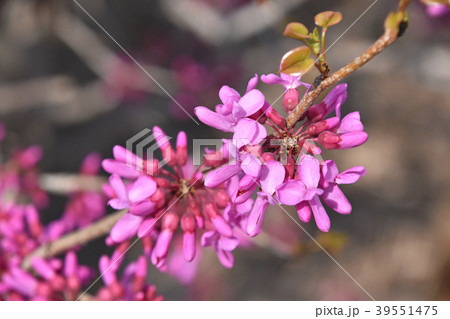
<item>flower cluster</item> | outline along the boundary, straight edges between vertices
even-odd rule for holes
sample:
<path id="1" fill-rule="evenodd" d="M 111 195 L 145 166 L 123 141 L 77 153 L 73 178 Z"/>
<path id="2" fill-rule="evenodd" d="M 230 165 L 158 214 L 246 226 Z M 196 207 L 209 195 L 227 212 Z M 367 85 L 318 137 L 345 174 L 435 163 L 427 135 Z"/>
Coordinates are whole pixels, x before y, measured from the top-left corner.
<path id="1" fill-rule="evenodd" d="M 1 242 L 0 249 L 0 300 L 72 300 L 76 299 L 83 285 L 87 284 L 92 277 L 93 271 L 87 267 L 78 265 L 76 256 L 74 251 L 67 253 L 63 261 L 57 258 L 43 259 L 35 256 L 31 261 L 32 268 L 39 276 L 35 276 L 22 268 L 22 263 L 25 257 L 31 253 L 44 242 L 46 228 L 42 224 L 37 210 L 34 205 L 18 205 L 12 202 L 0 207 L 0 238 Z"/>
<path id="2" fill-rule="evenodd" d="M 188 155 L 187 135 L 182 131 L 177 135 L 176 149 L 172 148 L 169 139 L 159 127 L 153 127 L 153 135 L 162 153 L 163 161 L 166 165 L 162 166 L 155 158 L 144 159 L 120 146 L 114 146 L 114 159 L 103 160 L 103 169 L 112 174 L 104 189 L 110 198 L 109 205 L 115 209 L 124 209 L 128 212 L 120 219 L 110 232 L 107 242 L 111 244 L 124 242 L 136 235 L 143 240 L 144 252 L 158 269 L 167 270 L 170 244 L 178 235 L 182 236 L 184 259 L 189 262 L 194 259 L 199 241 L 202 246 L 213 246 L 220 261 L 227 268 L 233 267 L 233 257 L 231 253 L 239 243 L 235 233 L 243 230 L 243 216 L 250 211 L 252 203 L 251 199 L 244 203 L 235 204 L 230 201 L 229 191 L 224 185 L 213 189 L 206 188 L 203 182 L 203 173 L 227 162 L 227 147 L 214 151 L 210 151 L 202 165 L 194 167 Z"/>
<path id="3" fill-rule="evenodd" d="M 10 267 L 9 271 L 4 274 L 0 286 L 0 295 L 6 295 L 8 300 L 76 300 L 83 286 L 89 283 L 93 276 L 93 271 L 89 267 L 78 264 L 76 253 L 72 251 L 66 254 L 64 261 L 56 258 L 52 258 L 45 260 L 39 257 L 35 257 L 32 261 L 32 269 L 38 274 L 35 276 L 31 273 L 21 269 L 19 265 Z"/>
<path id="4" fill-rule="evenodd" d="M 179 132 L 175 150 L 165 133 L 157 125 L 153 129 L 152 134 L 162 154 L 162 163 L 153 157 L 143 158 L 120 146 L 113 148 L 114 159 L 103 160 L 103 168 L 111 174 L 108 184 L 104 184 L 104 191 L 110 198 L 109 205 L 118 210 L 126 210 L 125 214 L 112 229 L 107 240 L 108 244 L 126 243 L 135 235 L 142 239 L 145 254 L 157 268 L 167 271 L 176 254 L 169 254 L 171 244 L 181 239 L 184 260 L 190 262 L 194 259 L 198 246 L 214 248 L 221 263 L 228 268 L 233 267 L 233 256 L 231 252 L 241 243 L 240 234 L 245 233 L 253 237 L 260 233 L 264 214 L 268 205 L 282 204 L 295 206 L 302 221 L 309 222 L 313 215 L 319 229 L 325 232 L 330 230 L 330 220 L 323 206 L 323 202 L 340 214 L 350 214 L 351 205 L 337 185 L 353 183 L 366 173 L 361 165 L 339 173 L 335 162 L 321 159 L 321 147 L 327 149 L 348 149 L 362 144 L 368 139 L 357 111 L 341 117 L 341 107 L 347 98 L 346 83 L 337 86 L 319 103 L 311 107 L 302 117 L 300 127 L 288 129 L 285 120 L 266 100 L 262 92 L 256 89 L 259 80 L 257 74 L 249 81 L 246 91 L 242 96 L 235 90 L 225 85 L 218 93 L 222 103 L 216 106 L 214 111 L 202 106 L 196 108 L 195 113 L 202 122 L 219 130 L 233 134 L 231 139 L 224 139 L 222 147 L 215 151 L 207 150 L 202 164 L 194 168 L 188 154 L 187 134 Z M 281 84 L 286 88 L 282 105 L 287 112 L 292 111 L 299 99 L 298 86 L 311 87 L 295 77 L 283 74 L 279 77 L 273 74 L 261 76 L 262 81 L 269 84 Z M 269 135 L 264 124 L 274 130 Z M 333 111 L 336 116 L 329 116 Z"/>
<path id="5" fill-rule="evenodd" d="M 41 149 L 36 146 L 14 150 L 8 160 L 1 165 L 0 178 L 0 300 L 77 300 L 94 278 L 96 271 L 85 265 L 79 265 L 76 253 L 77 247 L 73 247 L 61 258 L 54 257 L 44 258 L 38 254 L 33 256 L 34 250 L 55 240 L 63 234 L 72 230 L 85 227 L 105 214 L 105 198 L 101 191 L 87 190 L 77 190 L 70 194 L 68 202 L 61 217 L 47 225 L 43 225 L 38 207 L 47 206 L 49 197 L 39 184 L 39 177 L 37 165 L 42 155 Z M 110 287 L 110 281 L 90 299 L 108 300 L 156 300 L 161 298 L 155 294 L 155 288 L 147 283 L 145 276 L 142 276 L 143 266 L 136 267 L 130 264 L 126 272 L 128 278 L 136 278 L 132 294 L 125 283 L 122 290 L 127 293 L 112 296 L 108 299 L 106 292 Z M 83 162 L 80 171 L 80 178 L 96 178 L 100 167 L 100 155 L 93 153 L 87 156 Z M 0 123 L 0 140 L 4 137 L 3 127 Z M 104 270 L 101 262 L 100 271 Z"/>
<path id="6" fill-rule="evenodd" d="M 156 294 L 156 289 L 154 285 L 149 285 L 146 281 L 148 264 L 145 256 L 141 256 L 135 261 L 128 264 L 123 271 L 121 278 L 118 278 L 117 272 L 123 260 L 123 258 L 118 257 L 118 254 L 123 254 L 123 250 L 127 248 L 130 243 L 124 243 L 123 245 L 119 245 L 111 257 L 104 255 L 100 258 L 99 264 L 100 272 L 103 274 L 102 279 L 106 285 L 98 291 L 96 296 L 92 300 L 115 301 L 127 300 L 144 301 L 159 301 L 163 300 L 162 296 Z"/>
<path id="7" fill-rule="evenodd" d="M 318 229 L 327 232 L 330 228 L 330 220 L 322 204 L 321 200 L 338 213 L 348 215 L 351 211 L 351 205 L 337 185 L 353 183 L 366 173 L 362 166 L 352 168 L 339 174 L 335 162 L 320 159 L 321 149 L 318 145 L 326 149 L 346 149 L 358 146 L 364 143 L 368 137 L 360 120 L 359 112 L 353 112 L 341 119 L 341 107 L 347 98 L 346 84 L 337 85 L 320 103 L 313 106 L 303 115 L 299 128 L 287 129 L 285 119 L 266 101 L 263 94 L 256 89 L 257 77 L 250 80 L 246 93 L 241 97 L 232 88 L 224 87 L 218 92 L 223 104 L 216 106 L 216 113 L 204 107 L 195 108 L 196 114 L 203 123 L 225 132 L 233 132 L 233 138 L 225 142 L 234 156 L 229 162 L 206 175 L 205 185 L 213 189 L 225 184 L 232 202 L 236 204 L 245 203 L 256 190 L 257 197 L 247 220 L 246 231 L 252 237 L 260 233 L 263 216 L 268 205 L 282 204 L 295 206 L 301 220 L 307 222 L 314 216 Z M 298 93 L 293 92 L 301 83 L 298 78 L 286 75 L 279 77 L 273 74 L 262 76 L 263 81 L 269 84 L 283 84 L 286 89 L 283 106 L 287 112 L 292 110 L 291 104 L 286 102 L 293 100 L 298 101 Z M 263 124 L 266 124 L 273 129 L 273 133 L 268 134 Z M 333 111 L 336 116 L 328 117 Z"/>
<path id="8" fill-rule="evenodd" d="M 42 148 L 36 145 L 15 149 L 6 163 L 0 164 L 0 195 L 4 202 L 16 200 L 19 197 L 25 197 L 26 199 L 31 201 L 40 208 L 45 208 L 48 204 L 49 200 L 48 196 L 39 184 L 37 169 L 37 166 L 42 156 Z"/>

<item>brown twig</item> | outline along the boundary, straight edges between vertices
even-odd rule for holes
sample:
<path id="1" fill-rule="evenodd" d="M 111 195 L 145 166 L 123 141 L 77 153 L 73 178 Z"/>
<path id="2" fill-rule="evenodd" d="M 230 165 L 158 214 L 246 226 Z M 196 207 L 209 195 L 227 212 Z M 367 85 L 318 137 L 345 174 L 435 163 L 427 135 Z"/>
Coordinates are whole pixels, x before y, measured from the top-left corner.
<path id="1" fill-rule="evenodd" d="M 390 28 L 386 28 L 382 36 L 375 42 L 362 54 L 352 61 L 352 62 L 333 73 L 325 79 L 312 91 L 304 95 L 297 107 L 290 113 L 286 120 L 288 129 L 292 128 L 297 123 L 308 108 L 311 107 L 316 98 L 326 89 L 354 72 L 369 61 L 395 41 L 398 37 L 398 31 Z M 410 0 L 399 0 L 398 12 L 404 12 L 407 6 L 410 2 Z"/>
<path id="2" fill-rule="evenodd" d="M 22 267 L 25 269 L 30 269 L 31 265 L 31 260 L 35 257 L 39 257 L 46 258 L 60 254 L 76 246 L 85 244 L 92 240 L 108 234 L 114 225 L 127 211 L 120 211 L 109 215 L 87 227 L 81 229 L 68 234 L 52 242 L 47 243 L 39 247 L 26 257 L 22 263 Z"/>

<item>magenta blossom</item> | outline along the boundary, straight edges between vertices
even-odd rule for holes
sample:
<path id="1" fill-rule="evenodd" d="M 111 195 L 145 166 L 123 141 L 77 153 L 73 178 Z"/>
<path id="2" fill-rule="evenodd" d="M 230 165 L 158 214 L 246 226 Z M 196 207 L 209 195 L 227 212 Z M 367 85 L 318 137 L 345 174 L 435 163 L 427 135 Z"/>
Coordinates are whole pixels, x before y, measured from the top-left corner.
<path id="1" fill-rule="evenodd" d="M 345 149 L 359 146 L 365 142 L 368 136 L 360 120 L 359 112 L 350 113 L 341 120 L 341 107 L 347 98 L 346 83 L 333 88 L 321 102 L 311 107 L 304 115 L 299 129 L 287 129 L 285 121 L 266 101 L 261 111 L 263 116 L 258 119 L 258 123 L 268 125 L 274 129 L 273 133 L 262 139 L 258 145 L 247 144 L 243 147 L 232 139 L 226 142 L 230 150 L 229 162 L 206 175 L 205 186 L 212 188 L 227 184 L 227 191 L 232 201 L 236 204 L 244 203 L 256 192 L 256 199 L 243 227 L 250 236 L 257 236 L 261 231 L 262 221 L 268 205 L 282 204 L 296 206 L 303 221 L 309 220 L 313 213 L 320 231 L 330 230 L 330 220 L 319 198 L 340 214 L 350 214 L 351 207 L 336 185 L 347 179 L 347 172 L 359 177 L 365 174 L 364 167 L 357 167 L 338 175 L 322 177 L 323 165 L 330 165 L 328 161 L 319 161 L 314 157 L 322 153 L 316 143 L 327 149 Z M 287 85 L 299 85 L 295 78 L 284 77 L 280 78 L 273 75 L 263 77 L 265 81 L 271 83 L 281 83 Z M 211 245 L 215 245 L 223 256 L 227 256 L 226 251 L 218 244 L 220 237 L 211 235 Z M 328 117 L 333 111 L 337 116 Z M 231 182 L 237 178 L 238 182 Z"/>
<path id="2" fill-rule="evenodd" d="M 267 136 L 266 129 L 258 122 L 251 118 L 252 115 L 256 115 L 262 109 L 265 104 L 265 97 L 260 91 L 255 89 L 257 82 L 257 76 L 249 81 L 246 93 L 241 97 L 237 91 L 227 86 L 223 86 L 219 92 L 219 96 L 223 104 L 216 105 L 216 113 L 202 106 L 195 108 L 195 113 L 202 122 L 210 126 L 225 132 L 234 132 L 233 139 L 238 147 L 249 144 L 253 145 L 257 144 Z"/>
<path id="3" fill-rule="evenodd" d="M 99 263 L 99 267 L 105 286 L 101 288 L 93 299 L 95 300 L 118 301 L 122 301 L 126 300 L 131 301 L 159 301 L 164 300 L 162 296 L 156 294 L 156 289 L 153 285 L 149 285 L 146 280 L 147 274 L 147 261 L 145 257 L 141 256 L 134 262 L 127 265 L 120 278 L 117 273 L 124 258 L 114 258 L 114 255 L 110 258 L 104 254 L 100 259 Z"/>
<path id="4" fill-rule="evenodd" d="M 2 281 L 0 285 L 0 295 L 4 294 L 8 294 L 8 300 L 38 300 L 42 301 L 51 300 L 76 300 L 82 289 L 92 278 L 93 273 L 91 269 L 86 266 L 78 264 L 77 257 L 73 250 L 66 254 L 64 261 L 54 258 L 46 260 L 39 257 L 32 258 L 32 267 L 37 275 L 33 275 L 17 266 L 11 266 L 8 272 L 2 274 Z"/>
<path id="5" fill-rule="evenodd" d="M 427 14 L 431 17 L 437 18 L 438 17 L 442 17 L 450 15 L 450 4 L 448 5 L 437 3 L 433 4 L 429 4 L 426 6 L 426 10 Z"/>
<path id="6" fill-rule="evenodd" d="M 116 209 L 124 209 L 128 211 L 113 228 L 107 240 L 109 244 L 119 243 L 127 240 L 137 234 L 143 241 L 145 255 L 150 258 L 151 262 L 161 270 L 166 272 L 170 259 L 170 246 L 182 236 L 183 257 L 187 262 L 191 262 L 195 258 L 199 240 L 202 234 L 210 232 L 216 233 L 226 240 L 232 240 L 234 229 L 240 226 L 224 218 L 224 212 L 229 210 L 230 203 L 230 197 L 225 190 L 225 185 L 212 189 L 206 188 L 203 183 L 203 169 L 209 170 L 223 163 L 223 159 L 214 159 L 214 152 L 209 152 L 209 160 L 199 167 L 193 166 L 187 152 L 187 137 L 184 132 L 180 132 L 177 138 L 176 149 L 172 148 L 168 138 L 159 127 L 154 127 L 153 131 L 166 166 L 151 170 L 147 169 L 149 164 L 153 165 L 156 159 L 148 159 L 144 160 L 117 145 L 114 149 L 114 159 L 103 160 L 103 167 L 111 174 L 109 186 L 104 188 L 110 198 L 109 204 Z M 227 155 L 228 151 L 220 150 L 221 155 Z M 203 245 L 209 245 L 209 242 L 202 241 Z"/>
<path id="7" fill-rule="evenodd" d="M 340 214 L 349 214 L 351 211 L 351 205 L 340 190 L 337 185 L 343 183 L 347 184 L 356 182 L 362 176 L 366 173 L 364 168 L 360 166 L 348 170 L 340 174 L 338 173 L 336 165 L 333 161 L 325 161 L 323 165 L 320 165 L 318 160 L 309 155 L 303 155 L 297 167 L 298 178 L 288 181 L 284 184 L 278 187 L 276 192 L 277 198 L 282 204 L 289 205 L 295 205 L 300 219 L 305 222 L 309 222 L 313 214 L 318 227 L 321 231 L 328 232 L 330 228 L 330 220 L 319 198 L 321 198 L 327 205 Z"/>
<path id="8" fill-rule="evenodd" d="M 311 85 L 301 81 L 301 77 L 297 76 L 292 76 L 287 74 L 281 73 L 280 76 L 274 74 L 262 75 L 261 77 L 261 81 L 268 84 L 273 85 L 277 84 L 281 85 L 285 88 L 285 92 L 283 96 L 283 107 L 286 112 L 289 113 L 299 104 L 299 92 L 297 87 L 301 86 L 305 86 L 308 91 L 311 87 Z"/>

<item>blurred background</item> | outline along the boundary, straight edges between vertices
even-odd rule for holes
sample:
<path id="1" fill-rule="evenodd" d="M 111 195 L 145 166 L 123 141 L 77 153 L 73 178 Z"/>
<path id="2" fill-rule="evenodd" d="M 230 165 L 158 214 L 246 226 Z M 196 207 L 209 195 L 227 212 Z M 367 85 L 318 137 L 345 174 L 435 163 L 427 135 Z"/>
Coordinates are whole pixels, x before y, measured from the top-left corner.
<path id="1" fill-rule="evenodd" d="M 60 215 L 66 201 L 61 173 L 76 174 L 83 159 L 89 152 L 98 151 L 104 157 L 111 157 L 111 149 L 115 144 L 125 145 L 125 141 L 143 129 L 158 125 L 173 137 L 180 130 L 185 130 L 190 138 L 213 138 L 221 135 L 204 125 L 198 125 L 168 97 L 167 92 L 193 116 L 193 107 L 200 105 L 212 107 L 218 103 L 218 89 L 225 84 L 243 92 L 251 76 L 276 72 L 282 54 L 298 45 L 295 40 L 284 38 L 282 33 L 287 22 L 300 21 L 312 29 L 314 15 L 323 10 L 342 11 L 345 20 L 328 31 L 327 41 L 330 46 L 374 1 L 313 0 L 131 0 L 62 1 L 58 0 L 5 0 L 0 2 L 0 120 L 8 133 L 0 146 L 3 158 L 18 146 L 40 145 L 44 149 L 39 171 L 44 189 L 51 191 L 50 204 L 41 212 L 46 223 Z M 347 79 L 349 97 L 343 108 L 343 114 L 358 110 L 369 135 L 369 142 L 354 150 L 327 152 L 323 157 L 334 159 L 342 170 L 358 165 L 366 166 L 368 173 L 358 183 L 343 189 L 353 205 L 352 215 L 344 216 L 329 211 L 333 233 L 322 235 L 312 223 L 304 226 L 375 299 L 414 300 L 429 299 L 450 300 L 450 170 L 446 165 L 450 156 L 450 17 L 429 17 L 419 0 L 410 5 L 410 26 L 403 37 L 368 64 Z M 206 249 L 196 277 L 187 284 L 151 268 L 149 280 L 167 300 L 369 300 L 368 296 L 278 207 L 270 207 L 263 226 L 264 232 L 249 249 L 235 251 L 235 267 L 229 271 L 220 265 L 214 253 Z M 380 0 L 326 52 L 332 72 L 346 64 L 365 50 L 383 31 L 384 18 L 397 1 Z M 103 238 L 93 242 L 80 253 L 81 262 L 96 265 L 101 253 L 107 252 Z M 283 89 L 259 84 L 269 102 L 277 100 Z M 118 46 L 123 47 L 165 89 L 166 93 Z M 317 75 L 314 70 L 302 79 L 311 83 Z M 274 105 L 281 110 L 281 100 Z"/>

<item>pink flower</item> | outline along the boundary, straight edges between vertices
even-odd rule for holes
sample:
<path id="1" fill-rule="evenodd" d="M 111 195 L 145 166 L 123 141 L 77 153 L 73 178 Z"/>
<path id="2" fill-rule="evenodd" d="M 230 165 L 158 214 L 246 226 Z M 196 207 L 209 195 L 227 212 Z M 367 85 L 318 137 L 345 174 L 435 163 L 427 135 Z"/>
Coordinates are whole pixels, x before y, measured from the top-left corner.
<path id="1" fill-rule="evenodd" d="M 433 4 L 427 5 L 426 10 L 427 14 L 432 17 L 442 17 L 447 15 L 450 14 L 450 6 L 443 4 L 442 4 L 436 3 L 438 4 Z"/>
<path id="2" fill-rule="evenodd" d="M 356 147 L 366 142 L 368 138 L 368 134 L 363 131 L 364 128 L 360 120 L 359 112 L 354 112 L 349 114 L 342 119 L 339 124 L 330 130 L 325 130 L 318 135 L 317 141 L 327 149 L 346 149 Z"/>
<path id="3" fill-rule="evenodd" d="M 66 254 L 64 261 L 55 258 L 45 259 L 38 257 L 33 258 L 32 265 L 35 274 L 28 273 L 15 265 L 10 265 L 8 269 L 2 276 L 0 286 L 0 292 L 9 296 L 9 300 L 76 300 L 81 291 L 81 288 L 87 284 L 92 278 L 92 270 L 86 266 L 78 264 L 77 257 L 73 250 Z"/>
<path id="4" fill-rule="evenodd" d="M 322 165 L 313 170 L 314 180 L 314 186 L 320 177 L 320 182 L 318 186 L 320 191 L 311 198 L 307 198 L 295 204 L 300 219 L 304 222 L 309 222 L 313 214 L 317 225 L 320 230 L 326 232 L 330 230 L 330 220 L 318 196 L 332 209 L 341 214 L 350 214 L 352 208 L 349 202 L 336 184 L 348 184 L 356 182 L 360 177 L 365 175 L 366 171 L 362 166 L 352 168 L 339 174 L 336 165 L 333 161 L 329 160 Z M 305 180 L 305 172 L 299 174 L 300 179 Z"/>
<path id="5" fill-rule="evenodd" d="M 285 92 L 283 96 L 283 107 L 286 112 L 289 113 L 299 104 L 299 92 L 296 87 L 303 86 L 307 87 L 307 92 L 310 88 L 312 86 L 304 82 L 300 81 L 300 77 L 296 76 L 292 76 L 287 74 L 281 73 L 280 76 L 274 74 L 262 75 L 261 78 L 262 82 L 273 85 L 278 84 L 282 85 L 285 89 Z"/>
<path id="6" fill-rule="evenodd" d="M 164 298 L 156 293 L 156 288 L 152 285 L 148 284 L 146 279 L 147 275 L 147 261 L 145 257 L 141 256 L 135 261 L 127 265 L 120 277 L 118 273 L 119 268 L 123 259 L 116 259 L 104 255 L 100 258 L 99 267 L 105 286 L 100 289 L 93 299 L 96 300 L 119 301 L 160 301 Z"/>
<path id="7" fill-rule="evenodd" d="M 256 190 L 257 197 L 249 215 L 245 219 L 245 231 L 252 237 L 260 233 L 265 212 L 269 204 L 274 205 L 279 203 L 296 207 L 301 220 L 309 221 L 313 214 L 320 230 L 328 231 L 330 227 L 330 220 L 319 198 L 339 213 L 348 214 L 352 208 L 335 184 L 348 179 L 347 172 L 326 179 L 322 178 L 322 168 L 324 164 L 311 155 L 321 154 L 321 149 L 313 143 L 317 142 L 327 149 L 345 149 L 358 146 L 364 143 L 368 137 L 360 120 L 359 112 L 350 113 L 341 120 L 341 107 L 347 97 L 346 83 L 337 86 L 319 103 L 310 108 L 305 114 L 301 126 L 297 129 L 287 130 L 285 121 L 267 102 L 261 110 L 267 119 L 266 123 L 274 129 L 273 134 L 262 139 L 259 145 L 248 144 L 243 147 L 230 140 L 227 144 L 231 149 L 228 163 L 208 173 L 205 179 L 205 186 L 212 188 L 227 184 L 227 191 L 233 203 L 238 204 L 246 202 Z M 263 76 L 265 82 L 296 86 L 300 85 L 296 78 L 278 77 L 274 75 Z M 352 177 L 365 175 L 364 168 L 360 167 L 352 169 Z M 333 112 L 337 114 L 333 117 L 326 117 Z"/>
<path id="8" fill-rule="evenodd" d="M 110 177 L 110 184 L 116 196 L 107 203 L 115 209 L 128 209 L 128 213 L 121 218 L 111 230 L 110 237 L 114 242 L 121 242 L 128 239 L 137 234 L 139 228 L 144 220 L 145 216 L 149 215 L 155 211 L 156 204 L 151 198 L 155 193 L 157 189 L 157 183 L 149 176 L 144 175 L 139 177 L 127 188 L 121 179 L 118 175 L 114 174 Z"/>
<path id="9" fill-rule="evenodd" d="M 173 242 L 182 241 L 183 256 L 186 262 L 191 262 L 196 259 L 199 238 L 205 233 L 215 232 L 224 238 L 232 238 L 234 230 L 242 226 L 225 218 L 225 211 L 229 217 L 230 198 L 224 189 L 225 185 L 221 185 L 215 189 L 206 188 L 203 183 L 201 170 L 205 168 L 213 168 L 224 160 L 211 158 L 199 167 L 194 167 L 188 155 L 187 135 L 183 132 L 179 132 L 176 143 L 176 149 L 172 148 L 169 139 L 159 127 L 154 127 L 153 131 L 166 165 L 160 169 L 152 171 L 152 176 L 148 175 L 148 171 L 138 172 L 132 171 L 145 167 L 145 163 L 150 163 L 152 159 L 143 160 L 125 149 L 118 147 L 114 148 L 115 160 L 104 160 L 103 165 L 108 171 L 114 172 L 110 178 L 109 186 L 104 189 L 111 198 L 109 204 L 116 209 L 128 209 L 127 213 L 121 218 L 113 228 L 107 240 L 108 244 L 112 244 L 124 242 L 135 235 L 142 238 L 145 254 L 157 268 L 163 271 L 168 269 Z M 136 165 L 126 166 L 126 157 L 133 160 Z M 221 154 L 228 157 L 228 151 L 220 150 Z M 216 248 L 220 246 L 210 245 Z"/>
<path id="10" fill-rule="evenodd" d="M 257 81 L 256 75 L 249 83 L 246 93 L 241 97 L 237 91 L 227 86 L 223 86 L 219 92 L 219 96 L 223 104 L 216 105 L 216 113 L 202 106 L 195 108 L 195 113 L 200 120 L 205 124 L 225 132 L 234 132 L 233 140 L 238 148 L 248 144 L 254 145 L 257 144 L 267 136 L 266 129 L 260 123 L 249 117 L 255 114 L 263 108 L 265 101 L 264 95 L 258 90 L 254 89 Z"/>

